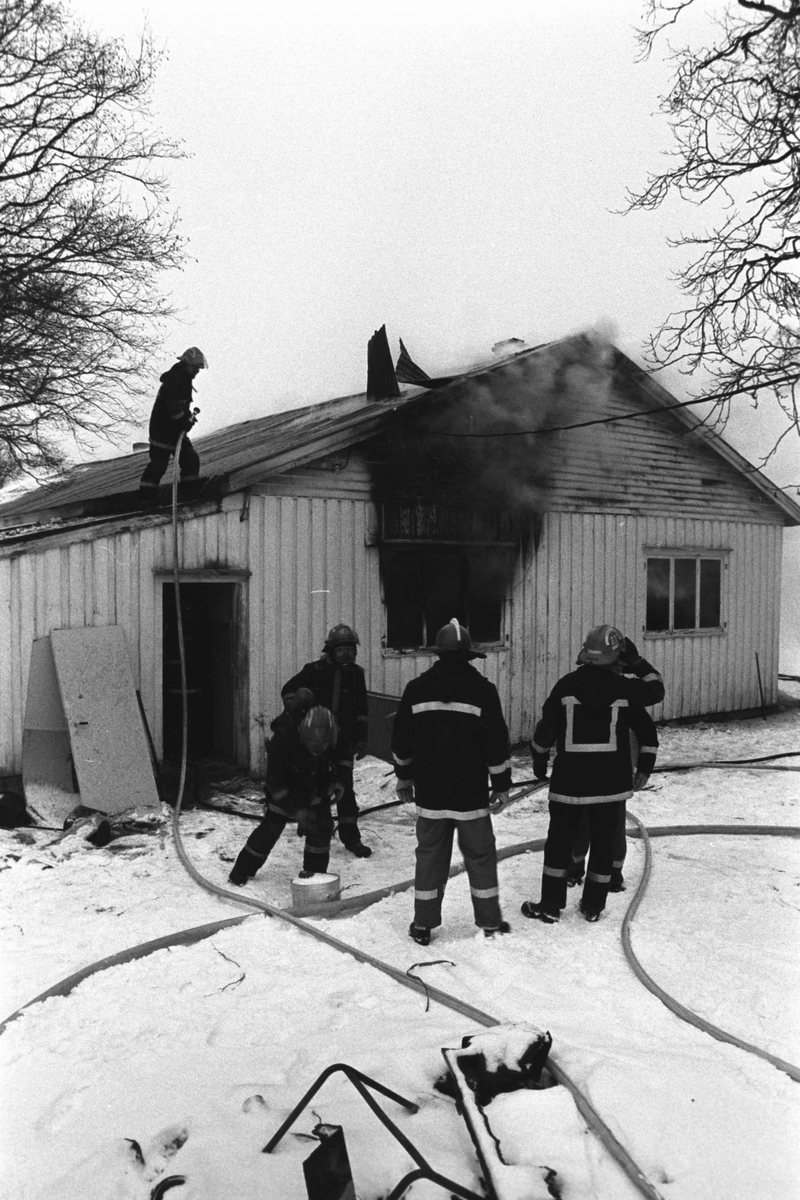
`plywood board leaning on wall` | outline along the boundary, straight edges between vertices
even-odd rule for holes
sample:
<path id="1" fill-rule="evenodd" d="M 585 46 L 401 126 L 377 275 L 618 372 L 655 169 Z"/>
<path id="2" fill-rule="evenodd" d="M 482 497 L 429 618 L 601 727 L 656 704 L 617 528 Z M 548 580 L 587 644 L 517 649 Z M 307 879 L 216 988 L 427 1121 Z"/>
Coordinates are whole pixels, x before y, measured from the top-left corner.
<path id="1" fill-rule="evenodd" d="M 159 799 L 123 631 L 118 625 L 55 631 L 33 642 L 23 738 L 23 778 L 28 806 L 48 823 L 60 823 L 77 804 L 111 815 L 130 810 L 159 809 Z"/>

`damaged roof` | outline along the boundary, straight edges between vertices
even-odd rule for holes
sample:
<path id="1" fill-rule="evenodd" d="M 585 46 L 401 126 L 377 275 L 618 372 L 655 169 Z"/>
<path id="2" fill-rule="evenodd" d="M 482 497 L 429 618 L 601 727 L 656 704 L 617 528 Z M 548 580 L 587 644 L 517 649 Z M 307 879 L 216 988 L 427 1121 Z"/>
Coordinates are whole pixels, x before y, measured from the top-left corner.
<path id="1" fill-rule="evenodd" d="M 345 396 L 298 409 L 241 422 L 192 440 L 201 457 L 204 486 L 197 503 L 239 492 L 253 484 L 361 442 L 381 432 L 400 412 L 431 402 L 436 394 L 457 386 L 460 381 L 496 371 L 512 361 L 539 354 L 558 342 L 519 350 L 443 380 L 430 380 L 428 386 L 404 386 L 401 395 L 387 400 L 369 399 L 366 393 Z M 135 515 L 140 522 L 164 520 L 163 509 L 136 511 L 138 483 L 147 461 L 147 450 L 111 459 L 78 465 L 59 480 L 0 505 L 0 544 L 37 538 L 44 534 L 119 519 L 121 515 Z M 685 408 L 647 373 L 615 347 L 608 344 L 618 366 L 635 381 L 647 408 L 674 408 L 674 416 L 740 472 L 782 511 L 785 525 L 800 525 L 800 506 Z M 434 391 L 431 385 L 445 383 Z"/>

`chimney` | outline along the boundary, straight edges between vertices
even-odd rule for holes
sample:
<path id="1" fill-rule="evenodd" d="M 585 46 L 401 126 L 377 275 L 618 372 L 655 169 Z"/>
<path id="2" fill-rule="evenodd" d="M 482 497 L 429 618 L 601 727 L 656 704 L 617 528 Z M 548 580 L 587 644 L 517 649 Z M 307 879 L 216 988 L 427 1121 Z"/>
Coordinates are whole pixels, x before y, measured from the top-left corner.
<path id="1" fill-rule="evenodd" d="M 400 393 L 388 343 L 385 324 L 369 339 L 367 354 L 367 400 L 378 401 L 399 397 Z"/>

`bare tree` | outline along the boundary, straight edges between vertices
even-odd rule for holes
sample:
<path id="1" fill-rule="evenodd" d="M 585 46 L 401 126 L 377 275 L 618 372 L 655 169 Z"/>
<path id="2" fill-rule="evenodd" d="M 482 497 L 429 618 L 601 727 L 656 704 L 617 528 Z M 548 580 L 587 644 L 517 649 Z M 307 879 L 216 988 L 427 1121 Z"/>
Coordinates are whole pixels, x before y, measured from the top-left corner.
<path id="1" fill-rule="evenodd" d="M 654 365 L 672 365 L 703 380 L 698 393 L 714 401 L 713 420 L 724 427 L 732 399 L 742 396 L 779 406 L 786 418 L 773 446 L 762 461 L 767 462 L 787 435 L 798 432 L 798 352 L 800 348 L 800 225 L 797 214 L 800 203 L 800 64 L 799 60 L 800 0 L 738 0 L 726 7 L 716 24 L 715 45 L 701 49 L 683 48 L 674 53 L 677 67 L 670 92 L 661 99 L 661 110 L 668 116 L 676 140 L 669 170 L 650 176 L 643 191 L 629 194 L 628 209 L 654 209 L 672 192 L 697 204 L 713 200 L 716 227 L 696 235 L 680 236 L 671 245 L 690 247 L 695 257 L 677 276 L 691 303 L 669 317 L 650 342 L 649 356 Z M 645 57 L 656 39 L 686 16 L 696 0 L 648 0 L 648 26 L 638 37 Z"/>
<path id="2" fill-rule="evenodd" d="M 174 218 L 164 212 L 166 184 L 157 167 L 164 160 L 180 156 L 179 147 L 150 129 L 150 94 L 159 56 L 146 29 L 132 54 L 119 40 L 103 41 L 71 20 L 60 0 L 4 0 L 0 8 L 0 481 L 22 472 L 59 469 L 65 463 L 64 439 L 113 438 L 133 419 L 133 399 L 142 392 L 141 372 L 155 345 L 159 323 L 170 311 L 157 288 L 157 276 L 183 259 Z"/>

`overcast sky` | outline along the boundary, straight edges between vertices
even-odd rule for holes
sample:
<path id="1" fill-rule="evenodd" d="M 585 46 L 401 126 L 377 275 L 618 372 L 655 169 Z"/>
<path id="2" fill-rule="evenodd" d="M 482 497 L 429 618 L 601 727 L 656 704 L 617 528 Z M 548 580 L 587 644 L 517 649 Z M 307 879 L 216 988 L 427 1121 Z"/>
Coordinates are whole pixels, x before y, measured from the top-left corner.
<path id="1" fill-rule="evenodd" d="M 683 252 L 668 249 L 667 238 L 700 226 L 706 211 L 672 200 L 655 213 L 621 215 L 627 187 L 638 187 L 671 147 L 670 130 L 656 108 L 673 70 L 664 53 L 638 63 L 635 29 L 643 20 L 644 0 L 530 0 L 477 5 L 447 0 L 395 4 L 215 3 L 197 0 L 73 0 L 72 10 L 105 35 L 133 37 L 147 21 L 167 56 L 159 71 L 154 113 L 164 134 L 182 140 L 190 158 L 168 166 L 173 201 L 189 244 L 190 260 L 167 281 L 181 316 L 167 328 L 163 356 L 153 363 L 153 381 L 191 343 L 205 350 L 211 369 L 199 378 L 200 434 L 238 420 L 365 389 L 367 339 L 385 322 L 393 353 L 401 336 L 414 359 L 432 375 L 471 362 L 500 340 L 517 336 L 532 344 L 597 327 L 628 353 L 640 358 L 646 338 L 681 301 L 673 278 Z M 729 437 L 751 459 L 770 445 L 774 432 L 741 401 Z M 770 473 L 781 485 L 800 484 L 796 439 Z M 681 399 L 687 394 L 681 378 L 662 377 Z"/>

